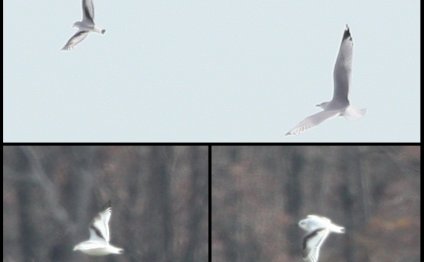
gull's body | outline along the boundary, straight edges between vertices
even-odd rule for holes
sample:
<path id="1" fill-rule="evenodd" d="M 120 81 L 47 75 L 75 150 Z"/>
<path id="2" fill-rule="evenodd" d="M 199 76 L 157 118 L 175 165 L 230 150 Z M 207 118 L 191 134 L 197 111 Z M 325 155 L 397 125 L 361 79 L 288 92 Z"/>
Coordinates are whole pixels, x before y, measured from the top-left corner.
<path id="1" fill-rule="evenodd" d="M 315 215 L 309 215 L 304 219 L 299 222 L 299 226 L 307 232 L 303 240 L 303 259 L 308 262 L 318 262 L 319 252 L 321 247 L 325 240 L 331 232 L 338 233 L 344 233 L 345 229 L 342 227 L 332 223 L 330 219 L 323 217 Z"/>
<path id="2" fill-rule="evenodd" d="M 63 50 L 69 50 L 73 48 L 77 44 L 87 37 L 89 32 L 95 32 L 103 34 L 105 33 L 105 29 L 98 28 L 94 22 L 94 6 L 92 0 L 82 0 L 82 5 L 83 17 L 82 21 L 75 22 L 73 26 L 78 28 L 78 30 L 68 41 L 62 49 Z"/>
<path id="3" fill-rule="evenodd" d="M 324 110 L 306 118 L 285 134 L 288 135 L 298 135 L 306 130 L 319 124 L 328 119 L 338 116 L 343 116 L 350 119 L 360 118 L 366 113 L 366 109 L 357 109 L 351 106 L 348 98 L 351 76 L 352 60 L 353 44 L 351 34 L 348 26 L 346 25 L 336 62 L 333 74 L 334 82 L 334 86 L 333 97 L 331 101 L 316 105 Z"/>
<path id="4" fill-rule="evenodd" d="M 108 224 L 111 216 L 111 202 L 109 201 L 106 205 L 104 210 L 97 215 L 93 220 L 89 228 L 90 236 L 89 240 L 84 241 L 76 245 L 73 250 L 75 251 L 78 250 L 86 254 L 96 256 L 101 256 L 111 254 L 121 254 L 123 251 L 123 249 L 114 246 L 109 243 L 110 239 L 109 226 Z"/>

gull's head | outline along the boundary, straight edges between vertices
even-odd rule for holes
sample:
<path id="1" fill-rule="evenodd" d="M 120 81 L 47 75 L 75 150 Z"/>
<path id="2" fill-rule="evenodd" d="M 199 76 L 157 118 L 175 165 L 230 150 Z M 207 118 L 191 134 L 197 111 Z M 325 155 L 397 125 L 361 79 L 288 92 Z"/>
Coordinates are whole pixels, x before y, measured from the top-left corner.
<path id="1" fill-rule="evenodd" d="M 104 34 L 106 31 L 105 29 L 97 27 L 98 26 L 94 26 L 92 29 L 92 31 L 94 31 L 98 33 Z"/>
<path id="2" fill-rule="evenodd" d="M 308 219 L 302 219 L 304 220 L 300 220 L 298 224 L 299 226 L 300 227 L 305 230 L 308 230 L 309 228 L 309 224 L 307 220 Z"/>
<path id="3" fill-rule="evenodd" d="M 343 227 L 330 222 L 329 224 L 329 228 L 331 232 L 340 233 L 345 233 L 345 228 Z"/>
<path id="4" fill-rule="evenodd" d="M 334 231 L 334 232 L 339 233 L 345 233 L 345 229 L 346 228 L 342 227 L 337 226 L 335 230 Z"/>
<path id="5" fill-rule="evenodd" d="M 325 107 L 330 103 L 328 102 L 323 102 L 321 103 L 316 105 L 316 106 L 321 108 L 323 109 L 327 108 Z"/>

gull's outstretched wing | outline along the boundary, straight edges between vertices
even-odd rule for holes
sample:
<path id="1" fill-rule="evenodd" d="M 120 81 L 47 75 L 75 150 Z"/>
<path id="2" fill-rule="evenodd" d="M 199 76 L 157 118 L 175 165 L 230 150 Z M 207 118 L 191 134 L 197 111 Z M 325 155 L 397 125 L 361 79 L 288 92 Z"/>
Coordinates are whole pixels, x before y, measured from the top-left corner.
<path id="1" fill-rule="evenodd" d="M 100 238 L 108 243 L 110 240 L 109 228 L 108 224 L 111 216 L 112 209 L 111 208 L 111 201 L 108 201 L 108 202 L 105 206 L 104 210 L 97 215 L 93 220 L 89 230 L 90 232 L 90 239 L 98 239 Z"/>
<path id="2" fill-rule="evenodd" d="M 332 102 L 338 104 L 336 105 L 345 106 L 349 105 L 348 97 L 350 84 L 352 65 L 352 60 L 353 44 L 352 37 L 350 33 L 349 27 L 346 25 L 341 44 L 335 65 L 333 74 L 334 82 L 334 89 Z"/>
<path id="3" fill-rule="evenodd" d="M 94 6 L 92 0 L 82 0 L 83 18 L 83 22 L 90 23 L 90 24 L 94 24 Z"/>
<path id="4" fill-rule="evenodd" d="M 83 31 L 79 31 L 72 36 L 65 45 L 62 49 L 63 50 L 69 50 L 71 49 L 80 42 L 86 38 L 89 32 L 90 31 L 81 30 Z"/>
<path id="5" fill-rule="evenodd" d="M 331 110 L 329 111 L 322 111 L 307 117 L 288 132 L 284 135 L 297 135 L 303 132 L 308 129 L 317 125 L 330 118 L 338 116 L 341 112 L 337 110 Z"/>
<path id="6" fill-rule="evenodd" d="M 311 232 L 311 233 L 305 236 L 303 240 L 303 259 L 308 262 L 316 262 L 318 261 L 319 253 L 321 247 L 323 243 L 328 236 L 330 232 L 328 229 L 322 228 Z"/>

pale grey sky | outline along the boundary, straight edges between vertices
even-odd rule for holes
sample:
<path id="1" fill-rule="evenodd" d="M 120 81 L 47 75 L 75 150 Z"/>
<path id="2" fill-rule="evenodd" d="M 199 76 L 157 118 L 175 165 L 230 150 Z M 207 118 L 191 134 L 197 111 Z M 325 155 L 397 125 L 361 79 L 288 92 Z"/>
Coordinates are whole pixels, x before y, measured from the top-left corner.
<path id="1" fill-rule="evenodd" d="M 66 52 L 60 50 L 75 30 L 70 26 L 81 18 L 81 1 L 39 1 L 5 0 L 4 8 L 4 142 L 31 141 L 64 141 L 221 142 L 419 142 L 420 129 L 420 17 L 418 0 L 398 1 L 346 1 L 220 0 L 116 1 L 94 0 L 97 24 L 106 29 L 105 35 L 91 34 L 73 50 Z M 320 110 L 314 105 L 331 99 L 333 88 L 332 71 L 346 23 L 350 26 L 354 44 L 352 82 L 350 98 L 352 104 L 369 110 L 363 119 L 348 121 L 342 118 L 332 119 L 296 137 L 283 135 L 305 117 Z"/>

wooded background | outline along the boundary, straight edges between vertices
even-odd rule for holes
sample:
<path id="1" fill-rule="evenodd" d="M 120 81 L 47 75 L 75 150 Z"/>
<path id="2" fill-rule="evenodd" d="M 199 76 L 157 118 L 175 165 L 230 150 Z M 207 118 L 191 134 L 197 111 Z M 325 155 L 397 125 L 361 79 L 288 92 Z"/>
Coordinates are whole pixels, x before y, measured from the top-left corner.
<path id="1" fill-rule="evenodd" d="M 346 228 L 346 234 L 331 234 L 321 249 L 319 261 L 378 262 L 420 262 L 420 147 L 416 146 L 227 146 L 213 146 L 212 151 L 212 261 L 250 262 L 265 261 L 277 262 L 292 261 L 301 261 L 301 250 L 302 236 L 306 233 L 297 226 L 298 221 L 309 214 L 317 214 L 329 217 L 333 222 Z"/>
<path id="2" fill-rule="evenodd" d="M 26 261 L 30 262 L 97 261 L 208 261 L 208 148 L 199 146 L 183 147 L 154 146 L 150 147 L 143 146 L 3 146 L 3 261 L 10 262 Z M 73 246 L 89 238 L 88 228 L 92 218 L 96 215 L 108 200 L 112 201 L 112 215 L 110 223 L 111 243 L 126 250 L 123 255 L 111 255 L 104 257 L 90 257 L 80 252 L 72 252 Z"/>

